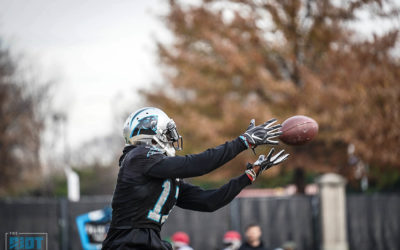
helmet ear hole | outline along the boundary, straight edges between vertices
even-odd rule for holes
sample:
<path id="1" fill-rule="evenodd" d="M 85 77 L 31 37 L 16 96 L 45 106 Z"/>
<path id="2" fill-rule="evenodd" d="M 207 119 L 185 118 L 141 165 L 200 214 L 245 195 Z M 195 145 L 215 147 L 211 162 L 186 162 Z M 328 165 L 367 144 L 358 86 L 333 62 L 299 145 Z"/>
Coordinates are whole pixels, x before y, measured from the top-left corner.
<path id="1" fill-rule="evenodd" d="M 153 138 L 151 141 L 153 145 L 157 145 L 157 143 Z"/>

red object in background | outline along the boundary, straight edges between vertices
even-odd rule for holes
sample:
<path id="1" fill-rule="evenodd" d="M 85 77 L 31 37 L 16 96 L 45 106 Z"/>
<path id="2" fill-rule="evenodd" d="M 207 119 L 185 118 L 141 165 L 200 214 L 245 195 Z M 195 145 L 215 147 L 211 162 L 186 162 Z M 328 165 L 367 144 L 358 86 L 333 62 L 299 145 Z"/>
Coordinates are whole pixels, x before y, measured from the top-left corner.
<path id="1" fill-rule="evenodd" d="M 187 245 L 189 244 L 190 240 L 188 235 L 184 232 L 177 232 L 173 234 L 171 240 L 175 243 L 183 243 Z"/>
<path id="2" fill-rule="evenodd" d="M 282 124 L 281 130 L 283 133 L 279 137 L 280 140 L 286 144 L 291 145 L 302 145 L 310 141 L 317 135 L 318 131 L 318 124 L 316 121 L 309 117 L 301 115 L 297 115 L 289 118 L 285 120 Z"/>
<path id="3" fill-rule="evenodd" d="M 241 235 L 236 231 L 229 231 L 225 233 L 224 238 L 223 237 L 224 242 L 226 241 L 241 240 Z"/>

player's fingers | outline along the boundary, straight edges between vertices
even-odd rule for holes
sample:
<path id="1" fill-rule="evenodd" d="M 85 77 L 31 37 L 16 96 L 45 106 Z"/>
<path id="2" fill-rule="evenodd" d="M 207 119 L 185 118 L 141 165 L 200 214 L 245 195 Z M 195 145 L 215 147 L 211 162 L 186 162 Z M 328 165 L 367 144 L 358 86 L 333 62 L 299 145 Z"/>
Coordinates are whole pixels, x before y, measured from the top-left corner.
<path id="1" fill-rule="evenodd" d="M 268 139 L 264 141 L 264 144 L 278 145 L 279 143 L 279 141 L 270 140 L 274 138 L 268 138 Z"/>
<path id="2" fill-rule="evenodd" d="M 273 133 L 269 132 L 267 134 L 268 139 L 269 138 L 273 138 L 281 135 L 284 133 L 282 131 L 278 131 L 276 132 L 271 132 Z"/>
<path id="3" fill-rule="evenodd" d="M 247 129 L 248 130 L 254 127 L 255 125 L 255 119 L 251 119 L 250 123 Z"/>
<path id="4" fill-rule="evenodd" d="M 282 150 L 276 154 L 273 156 L 272 156 L 270 160 L 273 162 L 285 151 L 283 150 Z"/>
<path id="5" fill-rule="evenodd" d="M 266 129 L 272 126 L 277 120 L 276 118 L 273 118 L 269 120 L 263 124 L 264 128 Z"/>
<path id="6" fill-rule="evenodd" d="M 274 161 L 274 165 L 280 164 L 280 163 L 284 161 L 288 158 L 289 154 L 286 154 L 280 157 L 276 160 Z"/>
<path id="7" fill-rule="evenodd" d="M 280 131 L 276 131 L 278 132 L 268 132 L 263 135 L 263 139 L 264 143 L 267 139 L 272 139 L 277 137 L 281 135 L 284 132 Z"/>
<path id="8" fill-rule="evenodd" d="M 268 122 L 265 124 L 263 124 L 264 128 L 265 129 L 269 129 L 276 121 L 276 120 L 272 122 L 270 122 L 272 123 Z"/>
<path id="9" fill-rule="evenodd" d="M 274 131 L 278 130 L 283 126 L 281 124 L 277 124 L 273 126 L 269 128 L 268 127 L 268 131 Z"/>
<path id="10" fill-rule="evenodd" d="M 275 151 L 275 150 L 273 147 L 269 152 L 266 158 L 269 162 L 271 158 L 271 157 Z"/>

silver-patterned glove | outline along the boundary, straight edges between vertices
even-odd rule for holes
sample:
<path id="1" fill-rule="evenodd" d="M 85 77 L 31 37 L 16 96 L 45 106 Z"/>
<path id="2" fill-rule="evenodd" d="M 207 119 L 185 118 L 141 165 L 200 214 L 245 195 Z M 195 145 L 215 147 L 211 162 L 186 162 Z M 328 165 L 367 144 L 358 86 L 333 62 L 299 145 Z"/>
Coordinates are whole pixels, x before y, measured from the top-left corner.
<path id="1" fill-rule="evenodd" d="M 253 164 L 249 163 L 247 165 L 247 169 L 245 172 L 249 178 L 252 182 L 255 181 L 258 176 L 264 171 L 272 167 L 272 166 L 280 164 L 288 158 L 289 154 L 283 154 L 285 150 L 282 150 L 276 154 L 274 156 L 273 154 L 275 150 L 273 147 L 268 154 L 267 156 L 263 155 L 260 155 L 258 159 Z"/>
<path id="2" fill-rule="evenodd" d="M 273 124 L 278 120 L 276 119 L 271 119 L 263 124 L 256 126 L 255 125 L 255 121 L 256 120 L 252 119 L 249 126 L 243 135 L 242 135 L 245 139 L 248 145 L 247 146 L 253 149 L 257 147 L 259 145 L 269 144 L 270 145 L 274 145 L 278 144 L 278 141 L 272 139 L 275 139 L 280 135 L 283 133 L 279 130 L 282 126 L 279 124 Z"/>

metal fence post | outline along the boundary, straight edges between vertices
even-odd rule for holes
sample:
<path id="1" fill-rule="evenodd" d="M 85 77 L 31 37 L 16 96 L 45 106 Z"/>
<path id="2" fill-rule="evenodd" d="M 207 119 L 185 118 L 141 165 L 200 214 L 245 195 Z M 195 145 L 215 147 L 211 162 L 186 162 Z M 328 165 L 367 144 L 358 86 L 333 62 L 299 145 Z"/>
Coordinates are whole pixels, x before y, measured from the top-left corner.
<path id="1" fill-rule="evenodd" d="M 60 215 L 59 219 L 60 231 L 61 240 L 60 238 L 60 249 L 63 250 L 68 250 L 69 248 L 69 236 L 68 229 L 69 225 L 68 220 L 68 200 L 65 198 L 61 198 L 59 203 L 60 205 Z"/>

